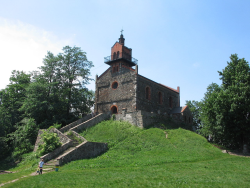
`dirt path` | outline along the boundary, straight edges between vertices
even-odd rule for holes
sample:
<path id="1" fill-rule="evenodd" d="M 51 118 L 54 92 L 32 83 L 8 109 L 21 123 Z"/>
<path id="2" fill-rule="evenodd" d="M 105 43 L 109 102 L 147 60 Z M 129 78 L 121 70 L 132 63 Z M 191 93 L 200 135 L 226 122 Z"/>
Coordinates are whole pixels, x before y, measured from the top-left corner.
<path id="1" fill-rule="evenodd" d="M 12 180 L 11 181 L 0 184 L 0 188 L 1 187 L 7 184 L 15 182 L 21 179 L 26 177 L 40 175 L 36 172 L 34 172 L 26 176 L 23 176 L 19 178 Z M 54 169 L 53 168 L 49 168 L 44 171 L 43 169 L 43 174 L 50 172 Z"/>
<path id="2" fill-rule="evenodd" d="M 248 154 L 239 153 L 235 152 L 231 152 L 226 150 L 222 150 L 222 153 L 227 153 L 231 155 L 243 157 L 248 157 L 249 159 L 250 155 Z"/>

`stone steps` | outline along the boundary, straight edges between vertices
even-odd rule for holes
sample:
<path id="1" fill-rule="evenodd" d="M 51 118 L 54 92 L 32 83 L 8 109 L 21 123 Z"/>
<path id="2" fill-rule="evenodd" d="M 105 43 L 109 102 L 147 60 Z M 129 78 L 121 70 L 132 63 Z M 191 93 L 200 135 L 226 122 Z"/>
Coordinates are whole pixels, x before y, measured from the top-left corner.
<path id="1" fill-rule="evenodd" d="M 65 154 L 66 153 L 72 151 L 74 148 L 75 150 L 75 147 L 71 147 L 69 148 L 53 159 L 45 163 L 48 165 L 44 166 L 44 169 L 48 168 L 52 168 L 51 167 L 52 166 L 56 166 L 54 165 L 58 164 L 57 159 L 58 158 Z M 47 166 L 51 166 L 49 167 Z"/>
<path id="2" fill-rule="evenodd" d="M 76 122 L 75 126 L 71 125 L 66 129 L 62 129 L 58 130 L 54 128 L 56 130 L 51 130 L 54 131 L 58 134 L 61 139 L 62 136 L 63 141 L 65 141 L 63 145 L 55 150 L 41 157 L 44 161 L 48 161 L 44 167 L 44 169 L 48 169 L 57 164 L 61 165 L 70 161 L 75 160 L 86 158 L 95 157 L 99 155 L 107 150 L 107 143 L 88 142 L 85 138 L 78 134 L 78 132 L 84 129 L 91 127 L 104 120 L 110 117 L 110 113 L 106 113 L 108 114 L 99 114 L 83 122 L 79 122 L 79 124 Z M 39 138 L 38 137 L 37 140 L 37 144 L 39 140 Z"/>

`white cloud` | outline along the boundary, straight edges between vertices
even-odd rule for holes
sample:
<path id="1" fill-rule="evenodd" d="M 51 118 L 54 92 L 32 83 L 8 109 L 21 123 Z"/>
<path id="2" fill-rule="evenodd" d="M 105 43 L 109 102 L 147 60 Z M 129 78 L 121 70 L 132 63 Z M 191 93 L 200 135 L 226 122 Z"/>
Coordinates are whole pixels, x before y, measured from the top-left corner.
<path id="1" fill-rule="evenodd" d="M 22 70 L 26 72 L 35 70 L 42 65 L 42 61 L 48 50 L 55 54 L 59 53 L 64 45 L 70 45 L 72 39 L 61 40 L 57 39 L 53 34 L 45 30 L 41 29 L 29 24 L 23 23 L 19 21 L 13 21 L 5 19 L 0 17 L 0 64 L 1 62 L 0 71 L 0 89 L 4 89 L 8 83 L 9 85 L 9 79 L 12 70 Z"/>

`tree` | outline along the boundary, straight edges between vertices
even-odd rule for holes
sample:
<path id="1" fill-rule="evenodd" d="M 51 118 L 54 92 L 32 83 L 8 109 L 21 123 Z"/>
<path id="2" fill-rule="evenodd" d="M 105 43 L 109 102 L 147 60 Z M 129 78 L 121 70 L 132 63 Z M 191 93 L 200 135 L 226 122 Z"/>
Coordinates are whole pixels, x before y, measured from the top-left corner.
<path id="1" fill-rule="evenodd" d="M 23 119 L 23 113 L 19 111 L 20 106 L 21 107 L 24 100 L 26 96 L 26 87 L 29 85 L 30 81 L 30 75 L 23 72 L 24 71 L 19 71 L 13 70 L 10 79 L 10 83 L 7 88 L 0 91 L 0 127 L 5 130 L 5 135 L 15 130 L 14 125 Z"/>
<path id="2" fill-rule="evenodd" d="M 250 121 L 249 117 L 250 95 L 250 68 L 248 62 L 243 58 L 239 59 L 236 53 L 230 56 L 230 62 L 227 62 L 227 66 L 222 71 L 218 71 L 222 81 L 222 85 L 212 84 L 209 86 L 201 105 L 202 109 L 201 117 L 202 125 L 202 134 L 205 135 L 212 134 L 213 138 L 215 142 L 231 148 L 241 148 L 242 150 L 244 144 L 250 144 Z"/>
<path id="3" fill-rule="evenodd" d="M 11 140 L 12 144 L 13 147 L 14 145 L 14 150 L 13 157 L 16 158 L 25 153 L 29 152 L 33 150 L 37 135 L 38 129 L 34 120 L 35 119 L 31 119 L 25 118 L 18 124 L 16 124 L 17 130 L 14 132 L 9 134 L 9 138 L 7 139 Z"/>
<path id="4" fill-rule="evenodd" d="M 200 118 L 201 108 L 201 102 L 196 101 L 192 100 L 191 102 L 191 100 L 187 100 L 186 102 L 186 106 L 187 104 L 192 114 L 193 118 L 193 124 L 196 128 L 197 130 L 200 126 L 201 122 Z"/>
<path id="5" fill-rule="evenodd" d="M 87 60 L 86 53 L 81 51 L 81 49 L 77 47 L 72 47 L 67 46 L 63 48 L 64 52 L 59 54 L 56 56 L 49 52 L 48 52 L 43 61 L 43 66 L 40 67 L 41 73 L 34 72 L 32 77 L 33 81 L 26 89 L 27 91 L 27 96 L 20 110 L 24 112 L 27 117 L 35 119 L 40 128 L 47 128 L 53 124 L 56 123 L 62 124 L 63 126 L 77 119 L 81 114 L 88 113 L 93 103 L 93 93 L 89 91 L 85 86 L 90 79 L 90 68 L 93 66 L 91 62 Z"/>
<path id="6" fill-rule="evenodd" d="M 79 47 L 73 47 L 65 46 L 63 49 L 64 52 L 59 54 L 58 56 L 60 69 L 60 77 L 62 81 L 63 92 L 67 101 L 67 109 L 66 114 L 68 118 L 72 108 L 77 109 L 78 108 L 74 105 L 72 97 L 77 90 L 83 88 L 85 84 L 87 84 L 91 79 L 89 78 L 90 74 L 90 68 L 94 66 L 93 65 L 92 62 L 87 60 L 86 53 L 82 51 Z"/>
<path id="7" fill-rule="evenodd" d="M 227 63 L 227 67 L 222 71 L 218 71 L 222 81 L 223 93 L 220 98 L 225 104 L 226 109 L 219 114 L 221 118 L 221 124 L 225 126 L 225 135 L 227 139 L 231 139 L 235 145 L 242 148 L 244 144 L 250 144 L 250 120 L 249 115 L 250 109 L 249 111 L 250 101 L 250 69 L 249 64 L 244 58 L 240 59 L 238 58 L 237 54 L 233 54 L 230 58 L 231 61 Z"/>
<path id="8" fill-rule="evenodd" d="M 200 132 L 203 136 L 208 137 L 209 135 L 213 135 L 213 141 L 215 142 L 219 142 L 221 135 L 222 134 L 220 125 L 217 124 L 216 115 L 217 117 L 216 111 L 217 113 L 217 106 L 215 106 L 215 104 L 217 100 L 218 94 L 221 90 L 221 88 L 218 84 L 214 83 L 212 83 L 207 87 L 207 91 L 203 99 L 200 103 L 201 110 L 200 117 L 201 122 L 200 127 Z"/>

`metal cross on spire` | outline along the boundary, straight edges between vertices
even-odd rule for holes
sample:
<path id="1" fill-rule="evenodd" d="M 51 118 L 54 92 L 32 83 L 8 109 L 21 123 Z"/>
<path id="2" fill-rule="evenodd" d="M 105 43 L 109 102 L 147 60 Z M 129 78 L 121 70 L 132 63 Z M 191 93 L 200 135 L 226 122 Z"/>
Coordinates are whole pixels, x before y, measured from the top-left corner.
<path id="1" fill-rule="evenodd" d="M 123 29 L 120 31 L 122 36 L 123 33 L 121 32 L 125 31 Z"/>

